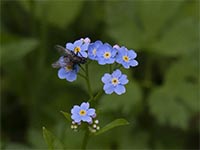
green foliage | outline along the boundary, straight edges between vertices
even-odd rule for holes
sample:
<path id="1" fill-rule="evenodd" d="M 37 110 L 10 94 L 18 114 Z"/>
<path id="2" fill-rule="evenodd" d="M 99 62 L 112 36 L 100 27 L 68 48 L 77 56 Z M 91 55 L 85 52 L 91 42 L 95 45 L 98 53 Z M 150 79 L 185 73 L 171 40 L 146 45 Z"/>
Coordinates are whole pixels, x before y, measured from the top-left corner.
<path id="1" fill-rule="evenodd" d="M 29 13 L 33 13 L 34 16 L 40 20 L 45 20 L 50 23 L 61 28 L 65 28 L 68 24 L 72 22 L 73 20 L 78 14 L 80 12 L 83 1 L 81 0 L 77 1 L 73 1 L 73 2 L 68 0 L 64 1 L 61 1 L 57 2 L 53 0 L 37 1 L 29 1 L 19 0 L 20 3 Z M 34 7 L 36 8 L 33 8 Z"/>
<path id="2" fill-rule="evenodd" d="M 69 113 L 61 111 L 61 112 L 70 123 L 72 121 L 71 116 Z"/>
<path id="3" fill-rule="evenodd" d="M 49 150 L 53 150 L 58 148 L 62 148 L 62 145 L 60 141 L 49 131 L 44 127 L 42 128 L 43 130 L 43 136 L 48 146 Z"/>
<path id="4" fill-rule="evenodd" d="M 5 58 L 7 59 L 2 59 L 1 64 L 1 65 L 5 65 L 7 63 L 13 62 L 18 60 L 20 59 L 35 49 L 38 45 L 38 41 L 35 39 L 27 39 L 23 38 L 25 39 L 20 38 L 22 39 L 17 39 L 17 42 L 16 40 L 5 44 L 2 43 L 1 47 L 0 56 L 1 58 Z"/>
<path id="5" fill-rule="evenodd" d="M 117 119 L 108 124 L 104 127 L 98 132 L 94 135 L 99 135 L 114 128 L 119 126 L 128 125 L 129 123 L 127 120 L 123 119 Z"/>

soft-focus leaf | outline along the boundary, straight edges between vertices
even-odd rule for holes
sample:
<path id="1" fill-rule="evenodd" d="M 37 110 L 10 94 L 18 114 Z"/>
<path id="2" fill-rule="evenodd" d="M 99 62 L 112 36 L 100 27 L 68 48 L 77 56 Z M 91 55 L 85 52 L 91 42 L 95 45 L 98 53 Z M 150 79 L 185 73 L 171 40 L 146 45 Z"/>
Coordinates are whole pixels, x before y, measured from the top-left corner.
<path id="1" fill-rule="evenodd" d="M 34 39 L 23 39 L 13 42 L 8 43 L 1 45 L 0 57 L 2 58 L 1 65 L 5 65 L 3 64 L 13 61 L 15 61 L 22 58 L 24 56 L 36 48 L 38 44 L 38 41 Z"/>
<path id="2" fill-rule="evenodd" d="M 118 111 L 123 112 L 123 113 L 128 115 L 128 114 L 133 111 L 134 113 L 137 108 L 136 109 L 137 104 L 141 102 L 142 95 L 141 90 L 138 84 L 130 79 L 132 77 L 128 77 L 129 80 L 131 80 L 126 86 L 125 84 L 126 91 L 127 92 L 121 95 L 117 95 L 116 93 L 110 94 L 112 95 L 107 95 L 105 94 L 100 101 L 100 107 L 102 110 L 103 111 Z M 111 104 L 113 105 L 110 105 Z"/>
<path id="3" fill-rule="evenodd" d="M 39 1 L 35 0 L 33 4 L 30 3 L 29 1 L 19 0 L 20 4 L 28 11 L 34 15 L 41 20 L 41 21 L 45 19 L 46 20 L 50 23 L 62 28 L 66 27 L 69 23 L 71 23 L 73 19 L 77 16 L 81 8 L 83 2 L 82 0 L 76 1 L 71 1 L 67 0 L 63 1 L 57 1 L 51 0 Z M 35 5 L 31 7 L 35 7 L 35 12 L 32 11 L 30 5 L 31 5 Z"/>
<path id="4" fill-rule="evenodd" d="M 70 123 L 72 121 L 71 116 L 69 113 L 62 111 L 61 112 Z"/>
<path id="5" fill-rule="evenodd" d="M 44 127 L 43 128 L 43 136 L 45 140 L 47 145 L 48 145 L 49 150 L 54 150 L 55 149 L 62 148 L 63 147 L 61 142 L 49 131 Z"/>
<path id="6" fill-rule="evenodd" d="M 151 94 L 149 99 L 149 103 L 151 112 L 156 118 L 160 124 L 167 124 L 173 126 L 179 127 L 183 129 L 185 129 L 188 127 L 188 123 L 190 115 L 188 111 L 185 107 L 182 102 L 177 99 L 175 94 L 173 93 L 173 89 L 161 88 L 159 89 L 155 89 Z"/>
<path id="7" fill-rule="evenodd" d="M 119 126 L 128 125 L 129 123 L 127 120 L 123 119 L 117 119 L 108 124 L 104 127 L 98 132 L 94 135 L 99 135 L 114 128 Z"/>
<path id="8" fill-rule="evenodd" d="M 199 56 L 194 56 L 194 54 L 190 54 L 192 55 L 185 57 L 178 61 L 173 65 L 171 66 L 166 75 L 165 81 L 164 85 L 160 88 L 154 90 L 151 94 L 149 98 L 149 101 L 150 109 L 153 115 L 157 118 L 160 123 L 165 124 L 170 124 L 173 126 L 179 127 L 185 129 L 189 126 L 188 125 L 189 120 L 192 116 L 193 115 L 199 111 L 198 101 L 199 93 L 199 85 L 198 66 L 199 66 L 197 62 L 198 59 L 191 59 Z"/>
<path id="9" fill-rule="evenodd" d="M 138 16 L 144 29 L 144 32 L 149 35 L 152 36 L 157 34 L 166 24 L 169 20 L 179 9 L 184 0 L 174 1 L 151 1 L 141 0 L 136 2 L 137 6 L 136 11 L 137 9 Z"/>
<path id="10" fill-rule="evenodd" d="M 110 36 L 115 39 L 118 43 L 120 45 L 124 45 L 130 49 L 130 48 L 135 49 L 141 48 L 142 33 L 140 28 L 135 20 L 136 13 L 135 12 L 135 8 L 137 7 L 134 3 L 133 1 L 118 1 L 114 2 L 110 1 L 107 1 L 106 4 L 106 12 L 107 16 L 106 20 L 108 25 L 108 29 L 107 30 Z M 123 20 L 122 20 L 118 18 L 123 18 Z"/>
<path id="11" fill-rule="evenodd" d="M 185 19 L 178 21 L 172 26 L 165 30 L 163 37 L 161 37 L 158 41 L 153 44 L 152 49 L 152 50 L 165 55 L 170 56 L 174 56 L 187 54 L 193 52 L 195 48 L 198 48 L 198 23 L 195 21 L 191 19 Z"/>

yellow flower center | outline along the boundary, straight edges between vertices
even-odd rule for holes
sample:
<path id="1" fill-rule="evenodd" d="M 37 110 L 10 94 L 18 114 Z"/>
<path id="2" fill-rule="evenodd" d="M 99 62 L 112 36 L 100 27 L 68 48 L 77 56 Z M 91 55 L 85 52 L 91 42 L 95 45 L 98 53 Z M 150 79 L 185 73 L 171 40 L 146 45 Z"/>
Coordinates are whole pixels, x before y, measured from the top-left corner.
<path id="1" fill-rule="evenodd" d="M 80 52 L 81 48 L 79 47 L 75 47 L 74 50 L 75 54 L 76 53 Z"/>
<path id="2" fill-rule="evenodd" d="M 109 57 L 110 59 L 111 53 L 109 52 L 105 52 L 104 54 L 104 58 L 108 59 Z"/>
<path id="3" fill-rule="evenodd" d="M 71 71 L 72 70 L 72 66 L 70 65 L 66 66 L 65 68 L 67 71 Z"/>
<path id="4" fill-rule="evenodd" d="M 86 111 L 84 110 L 80 110 L 79 114 L 82 116 L 85 116 L 86 115 Z"/>
<path id="5" fill-rule="evenodd" d="M 93 55 L 96 55 L 96 49 L 93 49 L 92 53 L 93 51 Z"/>
<path id="6" fill-rule="evenodd" d="M 117 78 L 113 78 L 112 80 L 112 84 L 115 85 L 117 85 L 119 81 L 118 80 Z"/>
<path id="7" fill-rule="evenodd" d="M 129 60 L 129 57 L 127 56 L 123 56 L 123 60 L 126 62 L 130 61 Z"/>

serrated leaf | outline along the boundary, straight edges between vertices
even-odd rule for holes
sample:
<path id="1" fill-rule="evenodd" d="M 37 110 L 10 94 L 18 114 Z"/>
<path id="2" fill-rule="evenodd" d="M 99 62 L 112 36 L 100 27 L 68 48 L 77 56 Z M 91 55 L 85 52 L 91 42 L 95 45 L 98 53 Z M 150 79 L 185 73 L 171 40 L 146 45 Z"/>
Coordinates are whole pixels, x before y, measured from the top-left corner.
<path id="1" fill-rule="evenodd" d="M 70 123 L 72 121 L 71 116 L 69 113 L 62 111 L 60 111 Z"/>
<path id="2" fill-rule="evenodd" d="M 123 119 L 117 119 L 108 124 L 99 131 L 100 132 L 95 133 L 95 135 L 99 135 L 112 129 L 119 126 L 128 125 L 129 123 L 127 120 Z"/>
<path id="3" fill-rule="evenodd" d="M 63 148 L 62 143 L 49 131 L 44 127 L 42 128 L 43 130 L 43 136 L 45 140 L 47 145 L 48 145 L 48 149 L 51 150 L 58 149 L 59 148 Z"/>
<path id="4" fill-rule="evenodd" d="M 188 126 L 189 117 L 189 113 L 183 104 L 177 99 L 175 94 L 173 93 L 173 89 L 163 88 L 159 88 L 161 89 L 155 89 L 151 94 L 149 98 L 149 102 L 150 108 L 151 113 L 155 116 L 159 123 L 164 125 L 165 124 L 173 126 L 183 128 L 181 129 L 186 129 Z"/>
<path id="5" fill-rule="evenodd" d="M 8 43 L 1 45 L 0 57 L 2 58 L 1 65 L 5 65 L 3 64 L 10 62 L 15 61 L 22 58 L 24 56 L 36 48 L 38 44 L 38 41 L 34 39 L 19 39 L 21 40 L 16 40 L 18 41 Z"/>
<path id="6" fill-rule="evenodd" d="M 20 4 L 24 7 L 24 9 L 31 13 L 36 17 L 41 20 L 41 21 L 45 19 L 48 22 L 62 28 L 66 27 L 69 23 L 71 23 L 73 19 L 77 16 L 81 8 L 82 4 L 85 1 L 67 1 L 69 0 L 63 1 L 46 0 L 44 1 L 34 1 L 34 4 L 31 4 L 30 2 L 22 0 L 19 0 Z M 35 7 L 35 12 L 31 11 L 31 9 L 30 5 L 35 5 L 32 7 Z"/>

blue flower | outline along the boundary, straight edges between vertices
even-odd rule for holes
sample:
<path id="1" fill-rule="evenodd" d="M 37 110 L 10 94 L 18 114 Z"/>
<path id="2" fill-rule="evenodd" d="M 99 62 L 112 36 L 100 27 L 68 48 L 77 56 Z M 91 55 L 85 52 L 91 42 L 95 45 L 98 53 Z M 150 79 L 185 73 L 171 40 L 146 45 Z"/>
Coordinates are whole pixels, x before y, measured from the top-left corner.
<path id="1" fill-rule="evenodd" d="M 107 64 L 111 64 L 115 62 L 115 56 L 117 52 L 117 50 L 113 48 L 108 43 L 104 43 L 106 44 L 101 45 L 97 50 L 96 52 L 97 58 L 98 63 L 101 65 Z"/>
<path id="2" fill-rule="evenodd" d="M 97 60 L 97 57 L 96 52 L 98 48 L 102 45 L 104 44 L 102 42 L 98 40 L 98 41 L 95 42 L 90 44 L 88 48 L 88 58 L 90 58 L 92 60 Z"/>
<path id="3" fill-rule="evenodd" d="M 116 57 L 116 62 L 118 62 L 118 63 L 123 65 L 123 67 L 127 69 L 131 67 L 129 66 L 133 67 L 138 65 L 138 63 L 135 59 L 137 55 L 134 50 L 129 50 L 123 46 L 124 47 L 120 47 L 118 50 L 118 53 Z"/>
<path id="4" fill-rule="evenodd" d="M 86 52 L 88 48 L 89 44 L 87 41 L 85 44 L 84 40 L 80 39 L 81 40 L 78 40 L 73 43 L 67 43 L 66 46 L 67 49 L 72 51 L 76 54 L 78 54 L 78 56 L 83 57 L 87 58 L 85 57 L 87 57 L 87 52 Z"/>
<path id="5" fill-rule="evenodd" d="M 119 95 L 123 94 L 123 92 L 124 94 L 126 90 L 124 86 L 124 85 L 128 83 L 128 80 L 126 75 L 122 74 L 120 70 L 118 69 L 116 70 L 111 74 L 105 73 L 101 80 L 102 80 L 103 84 L 104 82 L 104 86 L 103 88 L 106 94 L 112 94 L 114 92 L 118 94 Z"/>
<path id="6" fill-rule="evenodd" d="M 92 118 L 95 118 L 96 116 L 95 109 L 93 108 L 89 108 L 89 104 L 88 102 L 84 102 L 80 105 L 82 106 L 75 105 L 71 110 L 71 115 L 72 113 L 71 118 L 72 118 L 74 122 L 79 123 L 82 121 L 85 122 L 92 123 Z"/>
<path id="7" fill-rule="evenodd" d="M 76 80 L 77 76 L 77 72 L 79 71 L 79 66 L 77 65 L 72 66 L 68 65 L 67 66 L 60 68 L 58 72 L 58 77 L 61 79 L 66 79 L 66 80 L 71 82 L 75 80 Z"/>

